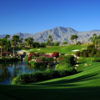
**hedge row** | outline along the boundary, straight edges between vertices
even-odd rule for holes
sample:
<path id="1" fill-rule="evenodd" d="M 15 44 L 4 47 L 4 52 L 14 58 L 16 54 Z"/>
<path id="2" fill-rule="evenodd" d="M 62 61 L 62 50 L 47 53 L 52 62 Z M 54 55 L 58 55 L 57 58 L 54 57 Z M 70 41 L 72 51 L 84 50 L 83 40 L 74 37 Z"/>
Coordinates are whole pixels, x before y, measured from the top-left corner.
<path id="1" fill-rule="evenodd" d="M 70 71 L 57 71 L 53 70 L 49 71 L 39 72 L 28 74 L 22 74 L 16 77 L 12 82 L 12 84 L 24 84 L 36 82 L 47 80 L 55 78 L 57 78 L 70 75 L 77 73 L 75 69 L 74 69 Z"/>

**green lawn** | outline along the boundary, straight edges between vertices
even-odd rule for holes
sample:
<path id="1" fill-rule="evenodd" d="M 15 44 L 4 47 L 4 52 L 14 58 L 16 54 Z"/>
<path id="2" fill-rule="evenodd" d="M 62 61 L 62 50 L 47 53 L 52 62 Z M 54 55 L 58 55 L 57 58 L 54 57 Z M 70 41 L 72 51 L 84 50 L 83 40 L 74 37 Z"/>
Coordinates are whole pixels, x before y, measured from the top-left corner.
<path id="1" fill-rule="evenodd" d="M 6 85 L 8 86 L 1 85 L 0 88 L 0 98 L 12 100 L 30 100 L 28 99 L 35 100 L 100 100 L 100 62 L 91 62 L 92 58 L 83 58 L 79 59 L 80 64 L 81 63 L 78 68 L 78 70 L 81 72 L 74 75 L 64 77 L 55 79 L 48 80 L 41 82 L 28 84 L 26 85 L 18 85 L 20 86 L 12 85 Z M 52 51 L 51 48 L 50 50 Z M 68 51 L 70 52 L 69 49 Z M 60 49 L 59 51 L 61 51 Z"/>
<path id="2" fill-rule="evenodd" d="M 72 54 L 74 52 L 71 50 L 77 50 L 75 49 L 81 50 L 82 48 L 86 48 L 86 45 L 70 45 L 66 46 L 56 46 L 44 48 L 40 48 L 40 50 L 37 48 L 35 48 L 28 51 L 31 52 L 36 52 L 49 53 L 57 52 L 62 53 Z"/>
<path id="3" fill-rule="evenodd" d="M 72 99 L 79 100 L 99 100 L 100 96 L 100 64 L 99 62 L 93 62 L 90 66 L 90 61 L 88 58 L 87 61 L 88 66 L 85 66 L 85 62 L 84 65 L 84 70 L 81 72 L 77 74 L 65 77 L 54 79 L 49 80 L 32 84 L 16 86 L 0 86 L 0 98 L 7 98 L 11 100 L 18 99 L 22 99 L 26 100 L 30 98 L 36 99 L 37 97 L 37 100 L 49 100 L 53 99 L 62 100 L 67 99 L 74 100 Z"/>

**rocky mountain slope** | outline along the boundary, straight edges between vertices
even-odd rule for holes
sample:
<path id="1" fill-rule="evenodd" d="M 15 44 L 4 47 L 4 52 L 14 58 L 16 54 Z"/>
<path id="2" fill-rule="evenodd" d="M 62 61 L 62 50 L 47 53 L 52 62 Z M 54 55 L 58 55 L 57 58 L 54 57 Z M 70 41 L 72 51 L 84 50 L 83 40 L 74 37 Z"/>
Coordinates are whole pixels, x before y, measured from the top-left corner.
<path id="1" fill-rule="evenodd" d="M 100 30 L 85 31 L 83 32 L 76 31 L 75 29 L 67 27 L 68 28 L 64 27 L 58 27 L 51 29 L 41 32 L 33 34 L 27 33 L 20 33 L 22 32 L 17 33 L 15 33 L 21 37 L 21 38 L 25 38 L 30 37 L 34 38 L 35 41 L 40 42 L 46 42 L 48 40 L 48 36 L 51 35 L 53 37 L 53 41 L 55 42 L 59 42 L 68 41 L 70 43 L 71 42 L 70 39 L 71 35 L 75 34 L 78 35 L 79 39 L 78 37 L 78 41 L 85 42 L 89 42 L 89 38 L 95 33 L 95 34 L 100 35 Z M 0 37 L 2 37 L 1 35 Z"/>

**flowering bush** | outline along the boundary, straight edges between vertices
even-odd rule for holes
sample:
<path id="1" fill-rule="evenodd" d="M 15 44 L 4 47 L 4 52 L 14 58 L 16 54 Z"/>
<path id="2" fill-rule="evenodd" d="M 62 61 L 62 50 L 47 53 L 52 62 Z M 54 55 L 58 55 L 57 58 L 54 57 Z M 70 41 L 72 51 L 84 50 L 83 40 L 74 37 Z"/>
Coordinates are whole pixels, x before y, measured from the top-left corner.
<path id="1" fill-rule="evenodd" d="M 53 61 L 53 58 L 45 57 L 42 56 L 38 58 L 37 57 L 36 62 L 41 63 L 48 63 Z"/>
<path id="2" fill-rule="evenodd" d="M 27 60 L 28 64 L 31 59 L 39 56 L 40 55 L 33 52 L 31 52 L 27 58 Z"/>
<path id="3" fill-rule="evenodd" d="M 62 62 L 63 58 L 64 57 L 58 57 L 57 60 L 58 63 Z"/>
<path id="4" fill-rule="evenodd" d="M 41 54 L 37 53 L 33 53 L 31 52 L 28 57 L 27 60 L 28 64 L 30 60 L 35 59 L 35 62 L 40 63 L 44 63 L 48 64 L 49 63 L 53 63 L 54 59 L 53 61 L 53 57 L 57 57 L 55 58 L 59 57 L 59 54 L 58 52 L 55 52 L 51 55 Z M 59 58 L 59 59 L 60 59 L 61 58 Z"/>
<path id="5" fill-rule="evenodd" d="M 61 60 L 64 58 L 60 57 L 57 59 Z"/>
<path id="6" fill-rule="evenodd" d="M 52 56 L 50 55 L 41 55 L 43 56 L 41 57 L 52 58 Z"/>
<path id="7" fill-rule="evenodd" d="M 59 52 L 54 52 L 52 55 L 52 57 L 57 57 L 55 58 L 59 57 Z"/>
<path id="8" fill-rule="evenodd" d="M 56 65 L 55 70 L 68 70 L 66 71 L 74 69 L 74 65 L 76 64 L 76 60 L 74 56 L 70 55 L 66 56 L 62 57 L 64 58 L 60 57 L 56 60 L 58 60 L 58 64 Z"/>
<path id="9" fill-rule="evenodd" d="M 27 58 L 27 62 L 28 62 L 33 58 L 31 56 Z"/>
<path id="10" fill-rule="evenodd" d="M 33 52 L 32 51 L 29 55 L 29 57 L 33 56 L 37 56 L 38 57 L 40 55 Z"/>

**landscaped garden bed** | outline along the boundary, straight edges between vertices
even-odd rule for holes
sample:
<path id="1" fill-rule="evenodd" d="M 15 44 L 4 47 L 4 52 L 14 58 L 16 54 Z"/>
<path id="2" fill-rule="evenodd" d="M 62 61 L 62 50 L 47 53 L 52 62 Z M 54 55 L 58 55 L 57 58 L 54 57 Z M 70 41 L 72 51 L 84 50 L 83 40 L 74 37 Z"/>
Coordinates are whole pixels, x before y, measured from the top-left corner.
<path id="1" fill-rule="evenodd" d="M 24 84 L 28 83 L 41 81 L 50 79 L 55 78 L 57 78 L 70 75 L 77 73 L 76 68 L 75 70 L 76 58 L 74 56 L 70 55 L 65 56 L 59 55 L 59 53 L 57 52 L 55 52 L 50 55 L 45 54 L 31 53 L 25 58 L 25 61 L 29 64 L 34 68 L 40 69 L 42 68 L 46 70 L 35 72 L 36 73 L 27 74 L 23 74 L 16 77 L 12 82 L 14 84 Z M 55 66 L 54 67 L 54 68 L 51 67 Z"/>

